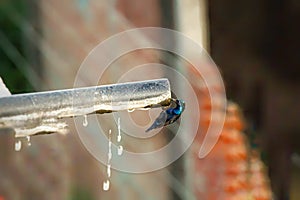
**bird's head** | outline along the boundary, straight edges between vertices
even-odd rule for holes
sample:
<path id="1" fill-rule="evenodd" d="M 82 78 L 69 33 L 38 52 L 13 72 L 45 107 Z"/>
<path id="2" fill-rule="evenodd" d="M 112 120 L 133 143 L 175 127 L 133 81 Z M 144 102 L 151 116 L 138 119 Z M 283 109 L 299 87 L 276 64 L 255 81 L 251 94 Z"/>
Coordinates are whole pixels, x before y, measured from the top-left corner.
<path id="1" fill-rule="evenodd" d="M 176 103 L 178 108 L 179 108 L 181 114 L 185 109 L 185 101 L 183 100 L 178 99 L 180 100 L 178 100 L 177 98 Z"/>

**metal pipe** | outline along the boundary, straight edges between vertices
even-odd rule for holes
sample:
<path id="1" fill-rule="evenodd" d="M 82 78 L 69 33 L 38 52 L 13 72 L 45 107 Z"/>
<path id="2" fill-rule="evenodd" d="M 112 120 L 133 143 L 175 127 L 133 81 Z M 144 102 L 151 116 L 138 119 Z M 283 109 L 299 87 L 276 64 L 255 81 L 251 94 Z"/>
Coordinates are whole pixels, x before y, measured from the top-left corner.
<path id="1" fill-rule="evenodd" d="M 168 79 L 153 80 L 134 82 L 123 83 L 90 87 L 61 90 L 14 95 L 0 98 L 0 129 L 5 128 L 10 128 L 14 129 L 16 133 L 16 137 L 21 137 L 38 134 L 58 132 L 65 132 L 67 125 L 62 119 L 70 117 L 80 116 L 95 113 L 107 113 L 116 111 L 168 105 L 171 94 L 170 85 Z"/>

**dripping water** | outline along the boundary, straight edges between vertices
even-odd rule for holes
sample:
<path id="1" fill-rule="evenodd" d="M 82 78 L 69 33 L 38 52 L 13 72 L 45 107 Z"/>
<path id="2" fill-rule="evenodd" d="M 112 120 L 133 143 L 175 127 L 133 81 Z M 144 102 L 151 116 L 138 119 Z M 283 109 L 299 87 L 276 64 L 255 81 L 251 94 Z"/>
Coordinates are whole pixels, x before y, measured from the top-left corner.
<path id="1" fill-rule="evenodd" d="M 20 151 L 22 147 L 22 143 L 21 140 L 19 140 L 15 142 L 15 151 Z"/>
<path id="2" fill-rule="evenodd" d="M 109 165 L 111 158 L 112 160 L 112 153 L 111 148 L 112 144 L 111 137 L 111 128 L 109 131 L 109 142 L 108 157 L 108 163 Z"/>
<path id="3" fill-rule="evenodd" d="M 108 191 L 110 187 L 110 183 L 109 179 L 111 176 L 111 166 L 110 162 L 112 158 L 112 153 L 111 148 L 112 144 L 111 139 L 111 129 L 109 130 L 109 134 L 108 138 L 109 137 L 108 151 L 107 170 L 106 169 L 107 176 L 108 179 L 107 180 L 103 182 L 103 189 L 104 191 Z"/>
<path id="4" fill-rule="evenodd" d="M 87 115 L 84 115 L 83 126 L 85 127 L 89 126 L 88 125 Z"/>
<path id="5" fill-rule="evenodd" d="M 128 109 L 127 111 L 130 113 L 135 111 L 134 107 L 133 109 Z"/>
<path id="6" fill-rule="evenodd" d="M 120 116 L 118 119 L 118 125 L 117 123 L 118 131 L 117 142 L 121 142 L 122 137 L 121 136 L 120 120 Z"/>
<path id="7" fill-rule="evenodd" d="M 26 136 L 27 141 L 27 145 L 30 146 L 31 146 L 31 137 L 30 136 Z"/>
<path id="8" fill-rule="evenodd" d="M 109 163 L 107 166 L 107 175 L 109 179 L 111 176 L 111 165 Z"/>
<path id="9" fill-rule="evenodd" d="M 108 191 L 110 187 L 110 182 L 111 181 L 107 180 L 103 182 L 103 189 L 104 191 Z"/>
<path id="10" fill-rule="evenodd" d="M 117 122 L 119 123 L 117 123 L 118 131 L 117 142 L 120 143 L 122 138 L 121 135 L 121 130 L 120 117 L 119 117 Z M 121 145 L 119 145 L 117 151 L 117 153 L 120 157 L 122 155 L 123 151 L 123 146 Z"/>
<path id="11" fill-rule="evenodd" d="M 118 146 L 117 154 L 120 156 L 122 155 L 123 151 L 123 146 L 121 145 Z"/>

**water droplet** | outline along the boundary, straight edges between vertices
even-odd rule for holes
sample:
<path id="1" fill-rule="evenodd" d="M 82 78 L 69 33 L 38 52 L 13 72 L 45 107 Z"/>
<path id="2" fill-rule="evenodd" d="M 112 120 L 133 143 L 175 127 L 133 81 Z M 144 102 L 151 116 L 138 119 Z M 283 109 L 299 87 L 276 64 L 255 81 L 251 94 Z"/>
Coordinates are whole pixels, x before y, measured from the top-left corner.
<path id="1" fill-rule="evenodd" d="M 108 156 L 108 160 L 111 160 L 112 158 L 112 153 L 113 152 L 109 151 Z"/>
<path id="2" fill-rule="evenodd" d="M 22 145 L 21 140 L 17 140 L 19 141 L 15 142 L 15 151 L 20 151 L 22 147 Z"/>
<path id="3" fill-rule="evenodd" d="M 88 125 L 87 115 L 84 115 L 83 126 L 85 127 L 89 126 Z"/>
<path id="4" fill-rule="evenodd" d="M 135 111 L 135 109 L 133 107 L 132 109 L 128 109 L 129 114 L 130 113 Z"/>
<path id="5" fill-rule="evenodd" d="M 108 164 L 112 158 L 112 153 L 111 148 L 112 144 L 111 139 L 111 128 L 109 131 L 109 139 L 108 148 L 109 146 L 108 153 Z"/>
<path id="6" fill-rule="evenodd" d="M 110 182 L 111 181 L 107 180 L 103 182 L 103 189 L 104 191 L 108 191 L 110 187 Z"/>
<path id="7" fill-rule="evenodd" d="M 27 145 L 30 146 L 31 146 L 31 137 L 30 136 L 26 136 L 27 141 Z"/>
<path id="8" fill-rule="evenodd" d="M 107 166 L 107 176 L 110 177 L 111 177 L 111 165 L 109 163 Z"/>
<path id="9" fill-rule="evenodd" d="M 120 157 L 121 156 L 123 152 L 123 146 L 121 144 L 118 148 L 117 153 Z"/>
<path id="10" fill-rule="evenodd" d="M 110 178 L 111 176 L 111 167 L 110 162 L 112 158 L 112 152 L 111 148 L 112 144 L 111 139 L 111 128 L 109 131 L 109 137 L 108 135 L 109 140 L 108 147 L 109 147 L 108 149 L 108 153 L 107 168 L 107 177 Z M 103 182 L 103 189 L 104 191 L 108 191 L 110 186 L 110 182 L 109 179 Z"/>
<path id="11" fill-rule="evenodd" d="M 117 137 L 117 141 L 120 142 L 122 138 L 121 139 L 121 135 L 118 135 Z"/>
<path id="12" fill-rule="evenodd" d="M 118 125 L 117 123 L 118 127 L 118 131 L 117 142 L 120 142 L 122 138 L 121 135 L 121 130 L 120 126 L 121 128 L 120 122 L 120 118 L 118 118 Z"/>
<path id="13" fill-rule="evenodd" d="M 120 142 L 122 138 L 121 139 L 121 135 L 118 135 L 117 137 L 117 141 Z"/>

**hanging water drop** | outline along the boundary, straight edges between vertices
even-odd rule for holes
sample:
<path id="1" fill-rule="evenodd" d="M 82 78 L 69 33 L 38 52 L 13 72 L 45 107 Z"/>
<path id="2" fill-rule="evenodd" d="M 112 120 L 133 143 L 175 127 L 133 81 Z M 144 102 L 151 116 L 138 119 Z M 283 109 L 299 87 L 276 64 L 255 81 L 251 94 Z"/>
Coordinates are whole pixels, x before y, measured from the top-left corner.
<path id="1" fill-rule="evenodd" d="M 86 127 L 88 126 L 88 122 L 87 115 L 84 115 L 83 126 Z"/>
<path id="2" fill-rule="evenodd" d="M 133 108 L 131 109 L 126 110 L 130 113 L 135 111 L 135 109 Z"/>
<path id="3" fill-rule="evenodd" d="M 21 140 L 17 140 L 19 141 L 15 142 L 15 151 L 20 151 L 22 147 L 22 145 Z"/>
<path id="4" fill-rule="evenodd" d="M 120 142 L 122 138 L 121 135 L 120 121 L 120 116 L 118 119 L 118 125 L 117 123 L 118 131 L 117 142 Z"/>
<path id="5" fill-rule="evenodd" d="M 119 146 L 118 147 L 117 153 L 120 157 L 122 155 L 123 151 L 123 146 L 121 145 Z"/>
<path id="6" fill-rule="evenodd" d="M 30 146 L 31 146 L 31 137 L 30 136 L 26 136 L 27 141 L 27 145 Z"/>
<path id="7" fill-rule="evenodd" d="M 111 181 L 107 180 L 103 182 L 103 189 L 104 191 L 108 191 L 110 187 L 110 182 Z"/>

